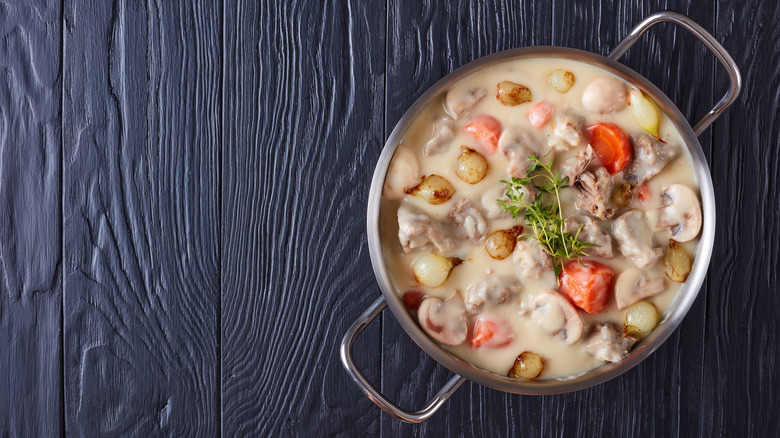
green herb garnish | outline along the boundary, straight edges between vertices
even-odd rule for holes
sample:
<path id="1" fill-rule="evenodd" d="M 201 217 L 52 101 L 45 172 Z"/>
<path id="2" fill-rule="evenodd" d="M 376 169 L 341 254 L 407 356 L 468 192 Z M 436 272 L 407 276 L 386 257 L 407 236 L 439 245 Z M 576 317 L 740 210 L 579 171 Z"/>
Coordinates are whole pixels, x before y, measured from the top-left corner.
<path id="1" fill-rule="evenodd" d="M 582 227 L 574 235 L 564 231 L 565 224 L 561 210 L 560 191 L 568 187 L 567 178 L 552 170 L 552 160 L 546 165 L 541 162 L 547 155 L 540 159 L 534 154 L 528 158 L 534 164 L 528 169 L 526 178 L 519 178 L 511 177 L 511 181 L 502 180 L 508 187 L 505 194 L 508 200 L 498 200 L 503 212 L 509 212 L 515 220 L 523 211 L 525 215 L 525 220 L 534 232 L 534 236 L 527 236 L 535 239 L 549 255 L 555 258 L 554 271 L 557 279 L 564 265 L 564 260 L 578 259 L 588 255 L 583 249 L 596 246 L 577 239 Z M 534 186 L 540 193 L 536 200 L 527 204 L 523 199 L 522 186 Z M 551 202 L 545 202 L 545 196 L 552 198 Z"/>

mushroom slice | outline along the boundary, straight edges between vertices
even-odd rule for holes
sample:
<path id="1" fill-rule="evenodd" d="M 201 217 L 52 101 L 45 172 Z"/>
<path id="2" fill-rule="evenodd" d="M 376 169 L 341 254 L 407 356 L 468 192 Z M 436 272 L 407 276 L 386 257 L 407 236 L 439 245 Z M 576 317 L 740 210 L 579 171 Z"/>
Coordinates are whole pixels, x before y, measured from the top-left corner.
<path id="1" fill-rule="evenodd" d="M 583 90 L 582 101 L 583 107 L 589 112 L 601 114 L 613 113 L 624 109 L 628 103 L 628 92 L 624 82 L 620 79 L 609 77 L 603 77 L 594 80 Z"/>
<path id="2" fill-rule="evenodd" d="M 546 331 L 554 335 L 558 335 L 568 346 L 578 341 L 582 335 L 584 323 L 579 313 L 571 303 L 563 296 L 559 293 L 551 291 L 547 291 L 536 295 L 530 302 L 530 306 L 532 310 L 532 316 L 542 327 Z"/>
<path id="3" fill-rule="evenodd" d="M 466 309 L 463 301 L 456 290 L 448 299 L 443 301 L 439 298 L 433 297 L 426 298 L 421 304 L 418 311 L 418 321 L 425 332 L 432 338 L 438 342 L 447 345 L 458 345 L 462 343 L 466 340 L 468 332 L 468 321 Z"/>
<path id="4" fill-rule="evenodd" d="M 688 186 L 681 184 L 674 184 L 663 188 L 661 195 L 666 201 L 666 205 L 658 210 L 658 220 L 656 224 L 656 230 L 669 229 L 672 234 L 672 238 L 679 242 L 686 242 L 695 238 L 698 234 L 702 225 L 702 212 L 699 200 L 695 192 Z"/>
<path id="5" fill-rule="evenodd" d="M 629 210 L 614 221 L 612 225 L 612 234 L 617 242 L 619 251 L 636 265 L 639 269 L 647 269 L 654 265 L 663 254 L 663 250 L 655 245 L 652 233 L 645 221 L 644 214 L 638 210 Z"/>
<path id="6" fill-rule="evenodd" d="M 479 87 L 473 88 L 454 87 L 447 92 L 444 103 L 445 110 L 452 118 L 456 120 L 460 118 L 470 110 L 475 105 L 487 95 L 487 91 L 483 88 Z"/>
<path id="7" fill-rule="evenodd" d="M 507 301 L 511 297 L 517 294 L 521 291 L 522 287 L 517 279 L 513 276 L 501 276 L 492 278 L 472 284 L 466 289 L 464 302 L 468 312 L 473 314 L 479 312 L 483 308 L 485 304 L 500 304 Z"/>
<path id="8" fill-rule="evenodd" d="M 647 298 L 655 296 L 661 293 L 665 290 L 664 278 L 658 278 L 649 282 L 647 275 L 641 270 L 634 268 L 629 268 L 619 275 L 615 283 L 615 295 L 618 308 L 622 310 L 634 303 Z"/>
<path id="9" fill-rule="evenodd" d="M 396 149 L 395 153 L 391 161 L 384 184 L 383 195 L 384 199 L 393 200 L 402 199 L 406 194 L 406 190 L 411 189 L 421 182 L 420 167 L 415 155 L 410 149 L 400 144 Z"/>

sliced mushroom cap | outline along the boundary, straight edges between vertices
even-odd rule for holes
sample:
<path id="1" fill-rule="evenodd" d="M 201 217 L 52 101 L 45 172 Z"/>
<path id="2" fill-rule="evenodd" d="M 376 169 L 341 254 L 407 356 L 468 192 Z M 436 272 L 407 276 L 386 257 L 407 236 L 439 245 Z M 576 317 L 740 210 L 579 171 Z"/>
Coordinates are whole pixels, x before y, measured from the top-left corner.
<path id="1" fill-rule="evenodd" d="M 681 184 L 674 184 L 663 188 L 661 195 L 666 201 L 666 205 L 658 210 L 658 221 L 656 225 L 656 230 L 669 229 L 672 234 L 672 238 L 680 242 L 686 242 L 695 238 L 698 234 L 702 225 L 702 211 L 698 197 L 694 191 L 688 186 Z"/>
<path id="2" fill-rule="evenodd" d="M 415 155 L 410 149 L 403 145 L 399 145 L 390 163 L 384 185 L 383 195 L 385 199 L 393 200 L 402 199 L 405 195 L 406 190 L 414 187 L 421 182 L 420 167 Z"/>
<path id="3" fill-rule="evenodd" d="M 588 111 L 593 113 L 604 114 L 616 112 L 626 108 L 628 101 L 628 95 L 625 83 L 620 79 L 608 77 L 603 77 L 594 80 L 587 86 L 583 92 L 582 101 L 583 107 Z"/>
<path id="4" fill-rule="evenodd" d="M 579 340 L 582 334 L 584 325 L 581 317 L 579 313 L 569 301 L 559 293 L 551 291 L 547 291 L 537 295 L 531 300 L 530 305 L 532 310 L 532 316 L 542 327 L 547 332 L 557 335 L 569 346 Z"/>
<path id="5" fill-rule="evenodd" d="M 487 91 L 483 88 L 479 87 L 474 88 L 460 87 L 456 86 L 449 90 L 445 96 L 444 105 L 446 111 L 452 118 L 456 120 L 460 118 L 470 110 L 474 106 L 487 95 Z"/>
<path id="6" fill-rule="evenodd" d="M 468 322 L 466 309 L 463 301 L 457 291 L 445 301 L 435 297 L 426 298 L 421 304 L 418 311 L 418 321 L 425 332 L 432 338 L 438 342 L 447 345 L 459 345 L 465 341 L 468 333 Z"/>
<path id="7" fill-rule="evenodd" d="M 645 272 L 635 268 L 629 268 L 619 275 L 615 283 L 615 294 L 617 306 L 621 310 L 636 302 L 662 293 L 665 289 L 664 278 L 658 278 L 649 282 Z"/>

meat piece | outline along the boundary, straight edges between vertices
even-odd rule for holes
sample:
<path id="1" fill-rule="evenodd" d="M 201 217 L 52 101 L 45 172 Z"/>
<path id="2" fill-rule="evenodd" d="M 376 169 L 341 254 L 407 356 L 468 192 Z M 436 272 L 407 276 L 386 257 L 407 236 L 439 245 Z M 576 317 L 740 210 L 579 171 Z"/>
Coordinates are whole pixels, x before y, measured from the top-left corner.
<path id="1" fill-rule="evenodd" d="M 636 188 L 659 173 L 667 164 L 677 157 L 678 152 L 667 144 L 648 134 L 641 135 L 631 135 L 631 141 L 633 152 L 633 160 L 631 164 L 627 169 L 625 176 L 627 182 Z"/>
<path id="2" fill-rule="evenodd" d="M 595 172 L 586 171 L 578 176 L 574 186 L 579 191 L 575 203 L 575 207 L 580 210 L 585 210 L 602 220 L 612 217 L 615 213 L 615 209 L 607 205 L 608 200 L 613 186 L 613 183 L 607 170 L 603 167 L 598 167 Z"/>
<path id="3" fill-rule="evenodd" d="M 629 210 L 614 221 L 612 225 L 612 234 L 617 242 L 619 251 L 636 265 L 639 269 L 646 269 L 654 265 L 663 254 L 663 250 L 655 245 L 652 233 L 645 220 L 644 214 L 638 210 Z"/>
<path id="4" fill-rule="evenodd" d="M 501 276 L 492 278 L 472 284 L 466 289 L 464 301 L 467 311 L 472 314 L 481 311 L 485 304 L 500 304 L 507 301 L 511 297 L 520 293 L 522 287 L 518 280 L 512 276 Z"/>
<path id="5" fill-rule="evenodd" d="M 516 244 L 513 257 L 516 267 L 525 278 L 540 278 L 545 271 L 552 271 L 553 267 L 552 261 L 550 255 L 535 241 L 528 239 L 521 239 Z"/>
<path id="6" fill-rule="evenodd" d="M 487 91 L 483 88 L 479 87 L 473 88 L 454 87 L 447 92 L 444 103 L 445 109 L 450 116 L 456 120 L 460 118 L 470 110 L 474 106 L 487 95 Z"/>
<path id="7" fill-rule="evenodd" d="M 512 126 L 504 130 L 498 142 L 498 148 L 510 162 L 506 173 L 515 178 L 525 178 L 527 170 L 532 166 L 533 162 L 529 160 L 530 156 L 535 155 L 539 158 L 543 157 L 545 147 L 533 132 Z"/>
<path id="8" fill-rule="evenodd" d="M 580 145 L 583 137 L 582 130 L 584 119 L 570 110 L 567 110 L 556 117 L 552 134 L 548 140 L 548 145 L 552 148 L 567 150 Z"/>
<path id="9" fill-rule="evenodd" d="M 624 336 L 618 332 L 613 324 L 609 323 L 603 323 L 596 325 L 586 341 L 586 351 L 590 353 L 600 360 L 610 362 L 616 362 L 621 360 L 626 356 L 636 340 L 630 337 Z"/>
<path id="10" fill-rule="evenodd" d="M 413 250 L 424 249 L 429 250 L 435 247 L 438 252 L 444 253 L 453 249 L 455 244 L 445 235 L 440 225 L 425 213 L 414 206 L 404 203 L 398 208 L 399 238 L 400 242 L 405 253 L 409 253 Z"/>
<path id="11" fill-rule="evenodd" d="M 564 231 L 572 235 L 576 235 L 578 239 L 583 242 L 593 244 L 598 246 L 587 248 L 584 251 L 593 256 L 608 258 L 614 257 L 612 245 L 612 239 L 609 234 L 601 230 L 597 222 L 592 217 L 585 215 L 574 215 L 569 217 L 565 220 Z"/>
<path id="12" fill-rule="evenodd" d="M 563 162 L 560 167 L 561 174 L 566 175 L 568 179 L 568 186 L 574 186 L 578 178 L 590 165 L 595 158 L 595 153 L 590 145 L 587 145 L 586 148 L 578 152 L 575 156 L 568 159 Z"/>
<path id="13" fill-rule="evenodd" d="M 443 117 L 434 122 L 433 133 L 431 137 L 424 147 L 423 152 L 424 156 L 428 156 L 446 151 L 454 137 L 454 123 L 452 119 L 448 117 Z"/>
<path id="14" fill-rule="evenodd" d="M 488 233 L 489 229 L 488 225 L 480 211 L 470 199 L 464 197 L 458 201 L 450 212 L 448 218 L 451 223 L 455 226 L 457 237 L 463 240 L 467 240 L 477 244 L 482 241 Z"/>

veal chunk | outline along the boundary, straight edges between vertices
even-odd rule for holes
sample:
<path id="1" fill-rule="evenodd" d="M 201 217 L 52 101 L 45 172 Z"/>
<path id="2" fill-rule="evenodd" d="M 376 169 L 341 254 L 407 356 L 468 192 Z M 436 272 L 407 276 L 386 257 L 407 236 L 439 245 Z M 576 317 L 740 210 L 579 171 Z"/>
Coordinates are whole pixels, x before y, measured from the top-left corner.
<path id="1" fill-rule="evenodd" d="M 578 239 L 583 242 L 596 245 L 596 246 L 584 249 L 589 255 L 594 256 L 608 258 L 614 257 L 612 245 L 612 239 L 609 234 L 601 230 L 597 222 L 591 217 L 583 214 L 570 216 L 565 220 L 564 231 L 572 235 L 576 235 Z"/>
<path id="2" fill-rule="evenodd" d="M 599 167 L 594 170 L 589 170 L 595 158 L 595 154 L 591 146 L 587 145 L 585 149 L 578 152 L 575 156 L 564 161 L 559 170 L 567 176 L 568 184 L 576 189 L 578 194 L 574 204 L 578 209 L 587 211 L 602 220 L 612 217 L 616 211 L 607 204 L 613 185 L 610 175 L 604 167 Z"/>
<path id="3" fill-rule="evenodd" d="M 591 146 L 587 145 L 585 149 L 578 152 L 575 156 L 568 159 L 563 162 L 560 167 L 561 173 L 567 176 L 569 186 L 574 186 L 578 178 L 590 165 L 595 158 L 595 154 Z"/>
<path id="4" fill-rule="evenodd" d="M 528 169 L 534 164 L 529 158 L 534 155 L 538 158 L 542 157 L 545 147 L 534 133 L 514 126 L 510 126 L 502 133 L 498 143 L 498 148 L 505 156 L 509 162 L 507 170 L 507 174 L 516 178 L 526 178 Z"/>
<path id="5" fill-rule="evenodd" d="M 484 239 L 489 230 L 488 224 L 476 205 L 468 198 L 464 197 L 457 202 L 449 214 L 448 219 L 456 228 L 457 237 L 464 240 L 468 240 L 474 243 L 478 243 Z"/>
<path id="6" fill-rule="evenodd" d="M 513 276 L 502 276 L 487 279 L 470 285 L 466 290 L 464 301 L 467 311 L 473 314 L 479 312 L 487 304 L 499 304 L 503 303 L 521 291 L 522 287 L 518 280 Z"/>
<path id="7" fill-rule="evenodd" d="M 613 324 L 609 323 L 603 323 L 595 326 L 586 342 L 586 350 L 600 360 L 610 362 L 618 362 L 626 356 L 636 340 L 630 337 L 625 337 L 617 331 Z"/>
<path id="8" fill-rule="evenodd" d="M 578 195 L 575 201 L 575 207 L 581 210 L 585 210 L 602 220 L 613 217 L 615 209 L 607 205 L 608 200 L 613 186 L 613 183 L 607 170 L 603 167 L 599 167 L 594 172 L 586 171 L 579 175 L 574 186 L 578 191 Z"/>
<path id="9" fill-rule="evenodd" d="M 634 135 L 630 138 L 633 149 L 633 159 L 631 164 L 626 171 L 625 177 L 627 182 L 636 188 L 659 173 L 665 166 L 677 156 L 677 151 L 667 144 L 648 134 L 643 134 L 638 136 Z"/>
<path id="10" fill-rule="evenodd" d="M 417 249 L 430 249 L 434 246 L 438 252 L 444 253 L 453 249 L 455 244 L 445 235 L 440 225 L 425 213 L 414 206 L 403 204 L 398 208 L 399 239 L 405 254 Z"/>

